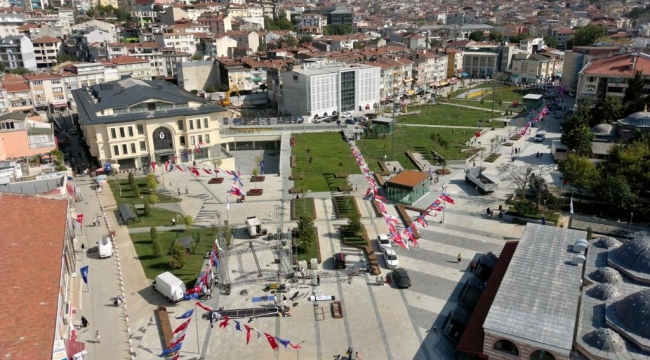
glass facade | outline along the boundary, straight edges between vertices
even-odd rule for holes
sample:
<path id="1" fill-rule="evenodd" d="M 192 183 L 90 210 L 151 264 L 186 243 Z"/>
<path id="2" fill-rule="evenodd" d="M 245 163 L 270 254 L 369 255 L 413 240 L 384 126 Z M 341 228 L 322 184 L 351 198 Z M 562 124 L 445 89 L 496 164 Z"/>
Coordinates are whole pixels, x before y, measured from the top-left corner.
<path id="1" fill-rule="evenodd" d="M 410 205 L 416 202 L 425 195 L 429 192 L 431 180 L 429 176 L 426 179 L 411 190 L 399 187 L 393 187 L 388 183 L 387 190 L 387 196 L 388 200 Z"/>
<path id="2" fill-rule="evenodd" d="M 341 79 L 340 83 L 341 109 L 342 112 L 355 110 L 355 91 L 356 71 L 347 71 L 341 73 Z"/>

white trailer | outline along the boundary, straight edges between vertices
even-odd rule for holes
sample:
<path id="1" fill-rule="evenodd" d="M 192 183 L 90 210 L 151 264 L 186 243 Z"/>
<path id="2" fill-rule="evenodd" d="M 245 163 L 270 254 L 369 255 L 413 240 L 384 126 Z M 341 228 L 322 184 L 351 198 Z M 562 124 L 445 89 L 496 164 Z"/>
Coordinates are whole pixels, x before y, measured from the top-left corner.
<path id="1" fill-rule="evenodd" d="M 465 175 L 465 180 L 467 183 L 471 183 L 475 184 L 482 193 L 487 193 L 496 191 L 498 186 L 495 182 L 483 175 L 480 168 L 473 167 L 475 168 L 470 168 L 466 170 Z"/>
<path id="2" fill-rule="evenodd" d="M 181 280 L 175 276 L 170 272 L 166 272 L 157 276 L 153 284 L 153 288 L 167 298 L 169 301 L 174 303 L 184 299 L 184 296 L 186 291 L 186 287 L 182 280 Z"/>
<path id="3" fill-rule="evenodd" d="M 262 230 L 261 223 L 257 217 L 253 216 L 252 217 L 248 217 L 245 222 L 246 224 L 247 229 L 251 238 L 262 236 L 263 231 Z"/>

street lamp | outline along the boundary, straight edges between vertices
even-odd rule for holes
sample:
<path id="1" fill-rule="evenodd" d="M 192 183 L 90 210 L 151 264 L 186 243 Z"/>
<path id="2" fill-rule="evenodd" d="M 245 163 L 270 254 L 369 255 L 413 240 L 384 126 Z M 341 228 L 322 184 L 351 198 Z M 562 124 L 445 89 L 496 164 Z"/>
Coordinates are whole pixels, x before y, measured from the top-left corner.
<path id="1" fill-rule="evenodd" d="M 631 235 L 631 225 L 633 218 L 633 213 L 631 213 L 630 216 L 630 221 L 628 225 L 628 235 Z"/>

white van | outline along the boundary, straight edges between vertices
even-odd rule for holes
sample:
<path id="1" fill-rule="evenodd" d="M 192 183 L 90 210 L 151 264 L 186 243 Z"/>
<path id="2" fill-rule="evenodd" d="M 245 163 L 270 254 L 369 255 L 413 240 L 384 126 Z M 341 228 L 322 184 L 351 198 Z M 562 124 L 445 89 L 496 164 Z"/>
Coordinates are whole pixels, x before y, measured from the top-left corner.
<path id="1" fill-rule="evenodd" d="M 169 301 L 174 303 L 184 299 L 184 296 L 186 291 L 186 287 L 182 280 L 181 280 L 175 276 L 170 272 L 166 272 L 157 276 L 153 284 L 153 288 L 167 298 Z"/>
<path id="2" fill-rule="evenodd" d="M 102 239 L 98 243 L 98 247 L 99 257 L 102 258 L 107 258 L 112 256 L 113 254 L 113 248 L 111 238 L 111 237 L 107 235 L 102 237 Z"/>
<path id="3" fill-rule="evenodd" d="M 546 131 L 544 130 L 539 130 L 536 134 L 534 138 L 534 141 L 537 142 L 542 142 L 545 138 Z"/>

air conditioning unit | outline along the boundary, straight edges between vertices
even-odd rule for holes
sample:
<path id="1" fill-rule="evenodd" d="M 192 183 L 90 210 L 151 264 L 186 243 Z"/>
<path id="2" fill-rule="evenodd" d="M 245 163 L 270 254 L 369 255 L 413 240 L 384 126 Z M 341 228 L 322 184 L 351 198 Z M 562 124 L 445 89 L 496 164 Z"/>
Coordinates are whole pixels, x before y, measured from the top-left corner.
<path id="1" fill-rule="evenodd" d="M 586 258 L 585 257 L 584 255 L 575 255 L 571 260 L 571 264 L 574 265 L 579 265 L 584 263 Z"/>
<path id="2" fill-rule="evenodd" d="M 584 239 L 579 239 L 581 240 L 577 240 L 573 246 L 572 251 L 575 253 L 579 253 L 585 250 L 588 246 L 588 242 Z"/>

